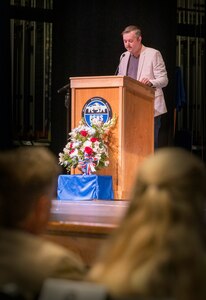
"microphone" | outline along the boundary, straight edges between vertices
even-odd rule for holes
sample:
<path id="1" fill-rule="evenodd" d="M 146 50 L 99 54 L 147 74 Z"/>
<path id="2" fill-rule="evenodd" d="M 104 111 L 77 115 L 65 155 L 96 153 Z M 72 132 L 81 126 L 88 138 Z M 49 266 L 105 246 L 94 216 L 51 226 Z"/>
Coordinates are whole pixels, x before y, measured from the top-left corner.
<path id="1" fill-rule="evenodd" d="M 61 94 L 60 93 L 68 91 L 68 90 L 70 86 L 70 84 L 68 84 L 64 86 L 57 90 L 57 93 Z"/>
<path id="2" fill-rule="evenodd" d="M 121 61 L 125 55 L 125 53 L 123 53 L 120 58 L 120 60 L 116 70 L 114 74 L 115 75 L 117 75 L 119 70 L 119 68 Z"/>

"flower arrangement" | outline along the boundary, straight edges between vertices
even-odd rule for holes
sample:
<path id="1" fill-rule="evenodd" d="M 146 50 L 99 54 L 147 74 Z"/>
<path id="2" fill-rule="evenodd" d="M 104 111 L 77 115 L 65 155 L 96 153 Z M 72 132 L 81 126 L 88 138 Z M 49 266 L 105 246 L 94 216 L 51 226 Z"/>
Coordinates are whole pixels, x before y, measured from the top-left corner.
<path id="1" fill-rule="evenodd" d="M 94 118 L 91 123 L 91 127 L 86 125 L 85 121 L 83 119 L 79 122 L 79 126 L 73 129 L 69 134 L 68 142 L 61 153 L 59 153 L 59 164 L 66 168 L 68 173 L 72 168 L 76 168 L 80 169 L 82 173 L 88 175 L 96 171 L 109 165 L 109 157 L 108 153 L 109 141 L 109 137 L 111 129 L 115 126 L 116 122 L 116 115 L 108 121 L 109 122 L 104 123 L 97 118 Z"/>

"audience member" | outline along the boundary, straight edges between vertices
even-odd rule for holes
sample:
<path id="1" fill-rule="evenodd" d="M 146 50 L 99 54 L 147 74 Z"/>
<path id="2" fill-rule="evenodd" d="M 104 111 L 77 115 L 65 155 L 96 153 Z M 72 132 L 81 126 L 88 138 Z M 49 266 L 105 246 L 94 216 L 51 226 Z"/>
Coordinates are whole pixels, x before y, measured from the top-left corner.
<path id="1" fill-rule="evenodd" d="M 129 296 L 152 297 L 148 299 L 201 300 L 206 299 L 206 264 L 204 212 L 206 197 L 206 171 L 204 163 L 196 156 L 180 148 L 161 148 L 144 160 L 139 169 L 128 209 L 124 218 L 114 234 L 102 250 L 98 260 L 91 269 L 87 277 L 88 280 L 104 284 L 114 297 L 123 296 Z"/>
<path id="2" fill-rule="evenodd" d="M 56 195 L 56 190 L 57 178 L 60 171 L 58 163 L 54 155 L 48 149 L 39 147 L 23 147 L 1 153 L 0 156 L 0 257 L 0 286 L 12 285 L 16 285 L 21 292 L 29 299 L 38 293 L 45 279 L 49 277 L 56 278 L 63 278 L 77 280 L 81 280 L 84 275 L 86 270 L 80 258 L 65 248 L 45 240 L 40 236 L 46 228 L 49 217 L 52 200 Z"/>

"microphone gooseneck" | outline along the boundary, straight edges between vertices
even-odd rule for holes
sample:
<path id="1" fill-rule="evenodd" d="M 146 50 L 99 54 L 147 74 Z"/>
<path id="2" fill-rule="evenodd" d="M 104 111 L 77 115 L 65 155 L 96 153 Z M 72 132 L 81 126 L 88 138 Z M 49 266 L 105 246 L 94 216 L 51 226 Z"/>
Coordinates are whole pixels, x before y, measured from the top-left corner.
<path id="1" fill-rule="evenodd" d="M 115 75 L 119 74 L 118 73 L 120 64 L 122 60 L 125 55 L 125 53 L 123 53 L 120 58 L 120 60 L 116 70 L 114 74 Z"/>
<path id="2" fill-rule="evenodd" d="M 70 86 L 70 84 L 68 84 L 62 87 L 58 90 L 57 89 L 57 93 L 60 93 L 58 94 L 65 92 L 67 92 Z"/>

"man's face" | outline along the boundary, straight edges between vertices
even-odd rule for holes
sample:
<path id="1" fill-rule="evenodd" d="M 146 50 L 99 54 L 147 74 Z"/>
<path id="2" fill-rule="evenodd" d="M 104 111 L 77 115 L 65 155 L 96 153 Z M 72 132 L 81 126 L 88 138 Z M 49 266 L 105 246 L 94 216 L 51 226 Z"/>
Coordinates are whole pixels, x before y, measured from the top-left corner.
<path id="1" fill-rule="evenodd" d="M 134 31 L 131 31 L 131 32 L 123 34 L 123 42 L 126 49 L 128 51 L 132 54 L 135 55 L 139 50 L 141 46 L 141 38 L 142 40 L 141 36 L 137 37 Z"/>

